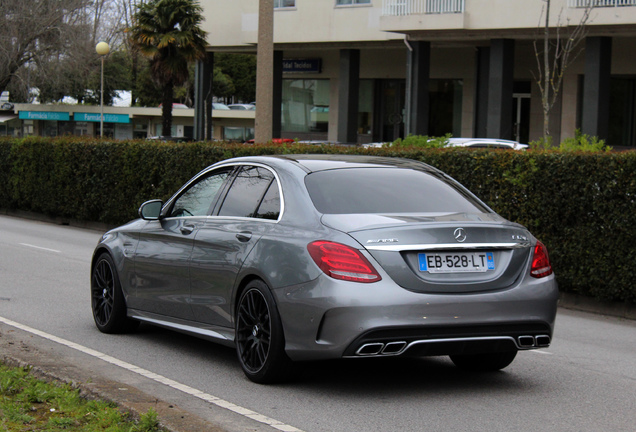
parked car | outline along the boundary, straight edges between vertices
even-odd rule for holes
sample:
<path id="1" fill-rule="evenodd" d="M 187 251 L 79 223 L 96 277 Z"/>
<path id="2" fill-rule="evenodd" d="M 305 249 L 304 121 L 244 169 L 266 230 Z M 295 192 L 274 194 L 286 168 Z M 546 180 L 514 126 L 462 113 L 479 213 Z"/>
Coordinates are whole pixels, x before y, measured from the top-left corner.
<path id="1" fill-rule="evenodd" d="M 153 141 L 170 142 L 184 143 L 187 142 L 192 141 L 194 140 L 190 137 L 185 137 L 165 136 L 152 136 L 145 139 Z"/>
<path id="2" fill-rule="evenodd" d="M 173 109 L 188 109 L 190 108 L 186 105 L 181 103 L 173 103 L 172 105 Z M 159 106 L 161 109 L 163 105 L 161 104 Z"/>
<path id="3" fill-rule="evenodd" d="M 295 141 L 294 139 L 286 138 L 274 138 L 269 141 L 275 144 L 294 143 Z M 255 139 L 253 138 L 248 140 L 244 143 L 249 144 L 253 144 L 255 143 Z"/>
<path id="4" fill-rule="evenodd" d="M 461 185 L 435 168 L 416 161 L 381 157 L 333 155 L 289 155 L 234 158 L 220 162 L 199 172 L 167 201 L 147 200 L 139 209 L 139 218 L 104 234 L 96 247 L 91 264 L 92 310 L 97 329 L 108 334 L 133 330 L 142 322 L 180 331 L 235 347 L 240 364 L 248 379 L 262 384 L 286 378 L 293 361 L 347 358 L 448 355 L 459 368 L 480 371 L 500 370 L 512 362 L 518 351 L 549 347 L 553 335 L 558 291 L 546 248 L 525 227 L 502 218 Z"/>
<path id="5" fill-rule="evenodd" d="M 212 103 L 212 106 L 213 110 L 228 110 L 230 109 L 227 105 L 220 103 Z"/>
<path id="6" fill-rule="evenodd" d="M 255 105 L 249 104 L 229 104 L 228 107 L 232 110 L 255 110 Z"/>
<path id="7" fill-rule="evenodd" d="M 529 146 L 526 144 L 522 144 L 516 141 L 499 139 L 481 138 L 449 138 L 448 141 L 447 147 L 459 147 L 482 148 L 508 149 L 521 150 L 526 150 Z"/>

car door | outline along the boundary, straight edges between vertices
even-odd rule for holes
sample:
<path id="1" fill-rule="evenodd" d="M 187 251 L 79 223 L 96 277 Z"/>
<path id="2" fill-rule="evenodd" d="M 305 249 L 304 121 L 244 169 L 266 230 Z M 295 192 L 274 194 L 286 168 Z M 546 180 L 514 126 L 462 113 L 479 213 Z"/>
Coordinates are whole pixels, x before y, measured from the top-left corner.
<path id="1" fill-rule="evenodd" d="M 245 165 L 238 170 L 222 202 L 218 202 L 216 214 L 205 221 L 196 234 L 190 267 L 192 294 L 191 302 L 195 319 L 200 322 L 225 327 L 232 327 L 231 310 L 231 299 L 237 276 L 246 257 L 259 239 L 275 225 L 281 216 L 282 203 L 279 183 L 274 172 L 264 166 Z"/>
<path id="2" fill-rule="evenodd" d="M 188 184 L 175 199 L 167 203 L 163 211 L 165 215 L 158 220 L 149 222 L 140 234 L 140 239 L 135 256 L 136 298 L 131 307 L 170 317 L 193 320 L 192 310 L 189 303 L 190 295 L 190 281 L 189 264 L 196 234 L 212 211 L 233 168 L 224 168 L 212 172 L 203 174 Z"/>

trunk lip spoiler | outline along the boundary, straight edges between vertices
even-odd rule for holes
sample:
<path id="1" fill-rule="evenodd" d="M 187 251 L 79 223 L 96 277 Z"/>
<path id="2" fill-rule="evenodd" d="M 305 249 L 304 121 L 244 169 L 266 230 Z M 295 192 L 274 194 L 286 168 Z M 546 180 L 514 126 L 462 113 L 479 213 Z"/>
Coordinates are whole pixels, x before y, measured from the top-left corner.
<path id="1" fill-rule="evenodd" d="M 525 248 L 531 246 L 531 242 L 510 242 L 508 243 L 463 243 L 427 244 L 379 245 L 367 245 L 364 247 L 368 250 L 401 252 L 406 251 L 424 250 L 475 249 L 516 249 Z"/>

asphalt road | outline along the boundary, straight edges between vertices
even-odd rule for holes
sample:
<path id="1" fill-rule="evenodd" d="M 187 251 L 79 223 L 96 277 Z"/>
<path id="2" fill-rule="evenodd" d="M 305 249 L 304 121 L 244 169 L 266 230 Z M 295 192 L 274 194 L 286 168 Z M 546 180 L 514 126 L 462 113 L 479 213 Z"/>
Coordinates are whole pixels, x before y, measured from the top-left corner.
<path id="1" fill-rule="evenodd" d="M 546 350 L 520 353 L 514 363 L 502 372 L 476 375 L 459 371 L 445 358 L 372 360 L 368 359 L 306 364 L 296 381 L 284 385 L 262 386 L 251 383 L 242 374 L 233 350 L 194 338 L 145 325 L 136 334 L 120 336 L 104 335 L 95 328 L 90 311 L 89 278 L 91 253 L 100 236 L 100 232 L 0 216 L 0 355 L 8 345 L 9 336 L 14 350 L 37 351 L 52 364 L 81 368 L 87 376 L 104 376 L 119 383 L 118 391 L 137 389 L 230 431 L 241 430 L 251 431 L 300 430 L 309 432 L 342 431 L 636 431 L 636 322 L 560 309 L 552 346 Z"/>

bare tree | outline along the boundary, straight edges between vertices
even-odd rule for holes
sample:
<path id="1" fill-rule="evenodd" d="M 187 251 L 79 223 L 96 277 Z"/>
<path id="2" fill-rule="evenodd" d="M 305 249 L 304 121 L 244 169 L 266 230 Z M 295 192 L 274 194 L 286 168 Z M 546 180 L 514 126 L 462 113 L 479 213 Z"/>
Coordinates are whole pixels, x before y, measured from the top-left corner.
<path id="1" fill-rule="evenodd" d="M 551 0 L 541 0 L 546 3 L 542 11 L 542 18 L 545 11 L 545 18 L 542 41 L 543 48 L 541 51 L 539 37 L 534 42 L 534 49 L 539 72 L 533 74 L 540 90 L 542 107 L 544 116 L 543 127 L 543 138 L 547 141 L 550 135 L 549 122 L 550 113 L 558 98 L 566 69 L 580 54 L 584 48 L 580 46 L 586 35 L 586 26 L 597 0 L 588 0 L 583 8 L 581 20 L 574 26 L 570 25 L 570 20 L 566 19 L 564 24 L 562 19 L 563 9 L 559 13 L 553 34 L 550 25 L 550 12 Z"/>
<path id="2" fill-rule="evenodd" d="M 88 0 L 65 0 L 61 1 L 43 0 L 0 0 L 0 10 L 4 11 L 0 19 L 0 92 L 5 90 L 18 71 L 25 65 L 35 61 L 40 57 L 46 57 L 64 52 L 68 47 L 69 38 L 65 37 L 72 26 L 88 5 Z"/>

